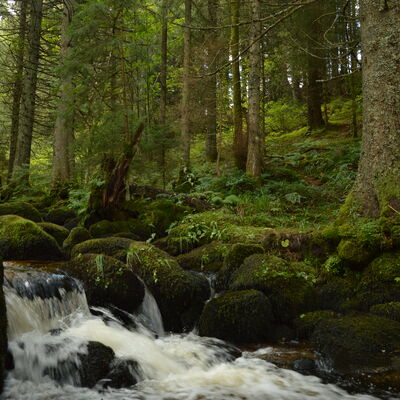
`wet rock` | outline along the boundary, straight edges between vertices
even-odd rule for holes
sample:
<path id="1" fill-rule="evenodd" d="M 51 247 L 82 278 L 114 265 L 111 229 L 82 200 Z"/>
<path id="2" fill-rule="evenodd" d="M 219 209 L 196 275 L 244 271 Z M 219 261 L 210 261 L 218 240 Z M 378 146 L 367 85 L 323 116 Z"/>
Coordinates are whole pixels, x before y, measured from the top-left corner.
<path id="1" fill-rule="evenodd" d="M 0 216 L 0 254 L 7 260 L 58 260 L 62 258 L 61 251 L 55 239 L 44 231 L 42 228 L 33 222 L 15 215 Z"/>
<path id="2" fill-rule="evenodd" d="M 270 304 L 267 298 L 262 292 L 254 290 L 246 290 L 242 291 L 234 291 L 225 293 L 218 297 L 213 299 L 207 303 L 199 320 L 199 334 L 203 336 L 209 336 L 239 343 L 248 343 L 269 340 L 271 336 L 272 332 L 273 317 Z"/>
<path id="3" fill-rule="evenodd" d="M 17 215 L 23 218 L 30 220 L 34 222 L 41 222 L 42 219 L 38 210 L 29 203 L 21 202 L 10 202 L 6 203 L 0 204 L 0 216 L 5 215 Z"/>
<path id="4" fill-rule="evenodd" d="M 391 303 L 378 304 L 371 307 L 370 312 L 372 314 L 400 322 L 400 302 L 389 302 Z"/>
<path id="5" fill-rule="evenodd" d="M 117 388 L 128 388 L 133 386 L 137 383 L 138 379 L 137 380 L 138 374 L 139 366 L 137 362 L 132 360 L 128 360 L 114 359 L 111 365 L 111 369 L 106 378 L 104 382 L 104 387 Z"/>
<path id="6" fill-rule="evenodd" d="M 303 314 L 299 317 L 294 320 L 294 324 L 296 328 L 297 332 L 299 338 L 304 338 L 309 339 L 318 325 L 322 322 L 327 319 L 331 319 L 337 317 L 337 314 L 333 311 L 327 310 L 318 311 L 310 312 Z"/>
<path id="7" fill-rule="evenodd" d="M 104 306 L 111 304 L 128 312 L 132 312 L 141 304 L 144 297 L 144 288 L 143 284 L 137 277 L 134 272 L 123 263 L 118 260 L 108 256 L 95 254 L 83 254 L 74 258 L 63 267 L 70 275 L 80 280 L 84 283 L 87 298 L 90 305 Z"/>
<path id="8" fill-rule="evenodd" d="M 67 229 L 62 226 L 55 224 L 47 222 L 38 223 L 38 225 L 47 233 L 56 239 L 57 242 L 60 247 L 63 246 L 64 241 L 68 236 L 70 232 Z"/>
<path id="9" fill-rule="evenodd" d="M 55 208 L 57 209 L 50 210 L 45 217 L 45 221 L 59 225 L 63 225 L 67 222 L 66 221 L 76 217 L 76 213 L 74 210 L 67 208 Z"/>
<path id="10" fill-rule="evenodd" d="M 7 366 L 7 332 L 7 319 L 6 308 L 3 290 L 3 265 L 1 257 L 0 260 L 0 394 L 3 389 L 3 380 L 5 369 Z"/>
<path id="11" fill-rule="evenodd" d="M 316 362 L 314 359 L 308 358 L 300 358 L 293 361 L 292 360 L 291 367 L 292 369 L 304 375 L 311 375 L 315 374 L 316 370 Z"/>

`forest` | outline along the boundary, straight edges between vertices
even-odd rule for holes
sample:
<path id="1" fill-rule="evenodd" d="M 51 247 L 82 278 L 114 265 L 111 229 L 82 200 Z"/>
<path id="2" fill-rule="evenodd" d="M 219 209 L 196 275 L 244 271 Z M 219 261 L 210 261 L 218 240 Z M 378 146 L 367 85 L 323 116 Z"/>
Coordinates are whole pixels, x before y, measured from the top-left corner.
<path id="1" fill-rule="evenodd" d="M 0 280 L 0 379 L 0 400 L 123 400 L 330 399 L 396 399 L 400 391 L 400 1 L 391 0 L 0 0 Z"/>

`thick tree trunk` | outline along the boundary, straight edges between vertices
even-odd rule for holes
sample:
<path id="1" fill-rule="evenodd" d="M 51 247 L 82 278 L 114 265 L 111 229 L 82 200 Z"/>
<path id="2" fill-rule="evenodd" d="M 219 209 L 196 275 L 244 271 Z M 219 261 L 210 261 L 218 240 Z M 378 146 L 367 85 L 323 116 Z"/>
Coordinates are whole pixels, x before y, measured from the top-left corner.
<path id="1" fill-rule="evenodd" d="M 217 78 L 216 74 L 214 74 L 208 77 L 206 97 L 205 101 L 206 105 L 206 160 L 213 162 L 217 160 L 217 142 L 216 138 L 217 126 Z M 211 30 L 208 36 L 207 45 L 207 62 L 208 70 L 211 71 L 215 68 L 218 55 L 218 34 L 216 30 Z M 208 0 L 209 25 L 213 26 L 217 26 L 217 18 L 218 0 Z"/>
<path id="2" fill-rule="evenodd" d="M 59 102 L 57 106 L 57 115 L 55 125 L 54 147 L 53 166 L 53 184 L 61 184 L 71 179 L 72 175 L 73 144 L 74 132 L 73 97 L 73 90 L 72 77 L 70 73 L 65 73 L 61 78 L 59 93 Z M 61 28 L 61 60 L 63 61 L 70 51 L 71 47 L 71 39 L 68 30 L 72 17 L 74 4 L 73 0 L 68 5 L 64 5 L 62 25 Z"/>
<path id="3" fill-rule="evenodd" d="M 23 80 L 23 87 L 21 109 L 19 123 L 19 132 L 17 142 L 12 179 L 22 182 L 28 183 L 29 179 L 29 171 L 35 112 L 35 100 L 39 59 L 40 55 L 40 43 L 42 16 L 43 0 L 32 0 L 31 5 L 26 62 Z"/>
<path id="4" fill-rule="evenodd" d="M 247 136 L 243 129 L 243 117 L 242 102 L 241 85 L 240 62 L 239 58 L 240 44 L 239 28 L 240 4 L 240 0 L 231 0 L 231 46 L 231 56 L 233 61 L 232 65 L 233 95 L 233 111 L 234 129 L 233 152 L 235 160 L 235 166 L 243 170 L 246 170 L 247 150 Z"/>
<path id="5" fill-rule="evenodd" d="M 262 130 L 260 126 L 260 95 L 261 73 L 262 72 L 261 63 L 262 59 L 261 54 L 261 45 L 258 39 L 261 32 L 260 13 L 260 0 L 252 0 L 252 12 L 251 37 L 252 45 L 250 49 L 249 62 L 249 87 L 248 91 L 249 95 L 248 120 L 248 146 L 247 165 L 246 170 L 248 174 L 255 176 L 260 176 L 262 171 L 264 151 L 264 138 Z"/>
<path id="6" fill-rule="evenodd" d="M 190 152 L 191 144 L 190 121 L 190 91 L 191 87 L 190 82 L 191 60 L 191 31 L 190 27 L 192 18 L 191 16 L 192 0 L 185 0 L 185 23 L 186 27 L 184 29 L 184 50 L 183 73 L 182 105 L 181 129 L 182 147 L 182 159 L 183 167 L 190 168 Z"/>
<path id="7" fill-rule="evenodd" d="M 168 23 L 167 19 L 168 7 L 168 0 L 162 0 L 161 9 L 161 22 L 162 26 L 161 39 L 161 55 L 160 78 L 160 116 L 161 124 L 165 125 L 166 121 L 167 90 L 167 71 L 168 53 L 167 55 L 168 47 Z"/>
<path id="8" fill-rule="evenodd" d="M 396 1 L 389 1 L 386 8 L 385 3 L 379 0 L 361 0 L 361 31 L 363 51 L 363 132 L 361 154 L 357 179 L 352 194 L 360 207 L 363 215 L 370 217 L 377 217 L 381 215 L 400 214 L 400 74 L 400 3 Z"/>
<path id="9" fill-rule="evenodd" d="M 18 46 L 16 56 L 16 65 L 15 78 L 13 92 L 13 97 L 11 121 L 10 141 L 10 145 L 8 165 L 8 170 L 7 181 L 11 179 L 13 170 L 18 136 L 20 111 L 21 99 L 22 94 L 23 72 L 24 58 L 27 24 L 27 16 L 28 2 L 24 0 L 20 0 L 19 30 L 18 39 Z"/>

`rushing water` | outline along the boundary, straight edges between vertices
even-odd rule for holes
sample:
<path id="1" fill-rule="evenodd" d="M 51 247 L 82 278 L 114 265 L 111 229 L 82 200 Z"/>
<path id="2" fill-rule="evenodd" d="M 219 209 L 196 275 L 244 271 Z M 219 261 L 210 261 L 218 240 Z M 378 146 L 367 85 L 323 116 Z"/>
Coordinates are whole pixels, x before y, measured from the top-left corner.
<path id="1" fill-rule="evenodd" d="M 7 400 L 199 400 L 273 400 L 277 399 L 292 400 L 317 399 L 325 400 L 348 399 L 374 399 L 367 395 L 351 395 L 334 385 L 324 384 L 316 377 L 301 375 L 293 371 L 282 369 L 257 357 L 257 353 L 246 352 L 239 358 L 233 360 L 229 347 L 219 340 L 200 337 L 194 334 L 176 335 L 164 334 L 160 315 L 153 296 L 147 291 L 140 315 L 130 317 L 136 323 L 127 329 L 109 310 L 97 309 L 97 316 L 90 314 L 81 285 L 65 277 L 44 274 L 33 279 L 24 275 L 18 283 L 15 278 L 7 281 L 6 290 L 10 334 L 11 340 L 9 346 L 14 358 L 15 367 L 8 377 L 2 399 Z M 88 389 L 75 386 L 79 380 L 74 366 L 79 366 L 78 355 L 87 352 L 87 341 L 97 341 L 113 349 L 117 357 L 128 360 L 134 360 L 140 365 L 136 373 L 140 382 L 130 389 Z M 57 370 L 64 377 L 62 386 L 50 379 L 48 370 Z M 50 329 L 63 328 L 60 334 L 45 333 Z M 55 288 L 60 280 L 68 283 Z"/>

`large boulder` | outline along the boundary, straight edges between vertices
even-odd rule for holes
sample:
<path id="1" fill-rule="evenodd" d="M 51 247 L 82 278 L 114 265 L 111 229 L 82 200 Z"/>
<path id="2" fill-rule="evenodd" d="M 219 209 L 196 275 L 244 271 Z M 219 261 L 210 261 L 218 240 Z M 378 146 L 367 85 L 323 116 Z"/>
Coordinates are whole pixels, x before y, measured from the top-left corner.
<path id="1" fill-rule="evenodd" d="M 342 374 L 357 372 L 369 373 L 374 372 L 378 369 L 382 372 L 386 370 L 391 371 L 396 367 L 398 371 L 399 360 L 398 351 L 400 347 L 400 323 L 381 317 L 369 315 L 358 315 L 354 316 L 347 316 L 340 318 L 331 318 L 322 320 L 317 326 L 311 338 L 313 344 L 321 356 L 327 366 Z"/>
<path id="2" fill-rule="evenodd" d="M 3 389 L 3 380 L 5 368 L 5 364 L 7 352 L 7 319 L 6 308 L 3 290 L 3 265 L 1 257 L 0 259 L 0 395 Z"/>
<path id="3" fill-rule="evenodd" d="M 273 335 L 272 329 L 273 317 L 270 302 L 262 292 L 254 290 L 239 291 L 227 292 L 213 299 L 207 303 L 200 318 L 199 325 L 199 335 L 214 337 L 238 343 L 246 343 L 270 340 Z"/>
<path id="4" fill-rule="evenodd" d="M 174 258 L 156 247 L 146 243 L 140 242 L 132 242 L 129 251 L 128 262 L 136 273 L 142 278 L 153 294 L 158 304 L 162 315 L 165 328 L 172 331 L 179 332 L 192 329 L 199 317 L 203 308 L 205 301 L 210 297 L 210 289 L 208 281 L 203 275 L 186 271 L 182 269 Z"/>
<path id="5" fill-rule="evenodd" d="M 5 215 L 17 215 L 26 219 L 28 219 L 34 222 L 41 222 L 42 220 L 41 216 L 38 210 L 29 203 L 21 202 L 11 202 L 7 203 L 0 204 L 0 216 Z"/>
<path id="6" fill-rule="evenodd" d="M 67 229 L 62 226 L 55 224 L 47 222 L 40 222 L 42 223 L 38 223 L 38 224 L 44 231 L 50 235 L 55 238 L 59 246 L 63 246 L 63 244 L 64 240 L 68 237 L 69 233 Z"/>
<path id="7" fill-rule="evenodd" d="M 283 323 L 289 323 L 301 314 L 311 310 L 315 305 L 315 293 L 313 285 L 314 279 L 314 271 L 304 264 L 297 262 L 289 262 L 276 256 L 264 254 L 256 254 L 247 258 L 240 268 L 233 274 L 229 288 L 231 290 L 239 290 L 254 289 L 262 291 L 270 300 L 276 320 Z"/>
<path id="8" fill-rule="evenodd" d="M 71 255 L 72 259 L 80 254 L 102 254 L 117 258 L 125 262 L 127 253 L 130 247 L 134 242 L 130 239 L 114 237 L 109 238 L 93 239 L 85 241 L 76 245 L 72 248 Z"/>
<path id="9" fill-rule="evenodd" d="M 99 238 L 111 236 L 119 232 L 130 232 L 130 226 L 129 221 L 116 221 L 102 220 L 92 225 L 88 228 L 90 233 L 93 238 Z"/>
<path id="10" fill-rule="evenodd" d="M 61 252 L 56 240 L 35 223 L 31 221 L 15 215 L 0 216 L 0 252 L 5 260 L 58 260 L 62 258 Z"/>
<path id="11" fill-rule="evenodd" d="M 67 221 L 72 219 L 76 217 L 76 213 L 74 210 L 64 207 L 59 207 L 61 208 L 57 208 L 50 210 L 44 218 L 46 222 L 54 223 L 55 224 L 60 225 L 64 225 Z"/>
<path id="12" fill-rule="evenodd" d="M 118 260 L 108 256 L 96 254 L 83 254 L 74 258 L 63 267 L 70 275 L 84 282 L 86 295 L 90 305 L 103 306 L 111 304 L 121 309 L 131 313 L 141 304 L 144 297 L 144 286 L 131 269 Z"/>
<path id="13" fill-rule="evenodd" d="M 77 227 L 73 228 L 70 232 L 68 236 L 64 241 L 63 243 L 63 247 L 70 250 L 76 245 L 85 241 L 92 239 L 92 238 L 89 232 L 86 228 L 81 227 Z"/>
<path id="14" fill-rule="evenodd" d="M 400 322 L 400 302 L 388 302 L 390 303 L 379 304 L 372 306 L 369 313 L 379 316 Z"/>

